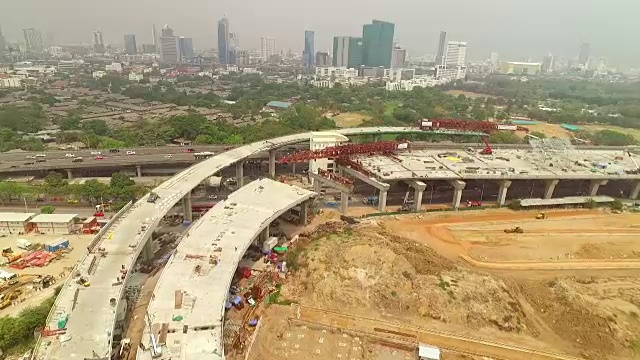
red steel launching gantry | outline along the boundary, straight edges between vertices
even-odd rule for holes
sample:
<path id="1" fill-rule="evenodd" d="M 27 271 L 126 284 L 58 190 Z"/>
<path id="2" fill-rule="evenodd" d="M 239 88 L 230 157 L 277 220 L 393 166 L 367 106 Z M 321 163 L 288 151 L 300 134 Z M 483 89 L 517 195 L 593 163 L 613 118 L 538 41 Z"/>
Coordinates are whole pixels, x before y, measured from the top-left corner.
<path id="1" fill-rule="evenodd" d="M 407 149 L 409 144 L 407 141 L 381 141 L 383 142 L 378 142 L 362 144 L 348 144 L 335 146 L 317 150 L 308 150 L 299 152 L 280 158 L 279 163 L 282 164 L 298 162 L 305 162 L 310 160 L 326 158 L 342 158 L 355 155 L 366 154 L 372 155 L 375 154 L 391 154 L 398 150 Z"/>
<path id="2" fill-rule="evenodd" d="M 418 127 L 422 130 L 428 131 L 433 130 L 452 130 L 475 131 L 482 132 L 490 134 L 496 131 L 506 130 L 507 131 L 522 131 L 529 132 L 528 128 L 516 125 L 508 124 L 502 124 L 486 121 L 474 121 L 455 119 L 423 119 L 418 122 Z"/>

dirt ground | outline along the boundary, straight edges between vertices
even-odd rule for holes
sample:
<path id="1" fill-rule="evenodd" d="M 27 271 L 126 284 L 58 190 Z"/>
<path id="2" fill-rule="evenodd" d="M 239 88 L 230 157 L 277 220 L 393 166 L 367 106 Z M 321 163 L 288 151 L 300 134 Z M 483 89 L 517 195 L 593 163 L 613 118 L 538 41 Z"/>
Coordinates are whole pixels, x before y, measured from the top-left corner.
<path id="1" fill-rule="evenodd" d="M 532 132 L 537 131 L 543 133 L 548 137 L 555 137 L 563 139 L 569 139 L 573 137 L 573 133 L 570 131 L 563 128 L 558 124 L 554 124 L 541 122 L 540 123 L 531 125 L 522 125 L 527 128 Z M 626 128 L 608 125 L 578 125 L 580 129 L 592 132 L 603 130 L 612 130 L 633 135 L 636 139 L 640 140 L 640 130 L 631 128 Z M 526 136 L 527 132 L 517 132 L 518 135 L 523 138 Z"/>
<path id="2" fill-rule="evenodd" d="M 549 211 L 547 220 L 534 220 L 536 212 L 517 212 L 501 209 L 469 213 L 443 213 L 413 214 L 372 219 L 341 231 L 316 237 L 298 251 L 302 253 L 289 265 L 293 270 L 282 289 L 281 297 L 302 305 L 382 321 L 392 321 L 404 327 L 415 327 L 514 346 L 521 346 L 536 352 L 546 351 L 581 358 L 596 359 L 631 359 L 640 357 L 640 284 L 637 267 L 621 269 L 613 276 L 606 270 L 592 269 L 585 272 L 563 268 L 566 262 L 579 261 L 587 267 L 600 261 L 636 261 L 640 249 L 631 242 L 638 233 L 637 216 L 629 214 L 614 215 L 598 210 L 575 210 Z M 327 333 L 327 327 L 312 329 L 286 321 L 286 316 L 271 313 L 275 307 L 269 307 L 250 359 L 275 358 L 325 358 L 319 354 L 331 351 L 352 359 L 378 359 L 367 356 L 374 347 L 366 341 L 354 345 L 354 334 Z M 540 265 L 539 269 L 502 272 L 476 269 L 474 264 L 460 259 L 464 255 L 500 262 L 519 261 Z M 406 353 L 376 351 L 382 359 L 403 359 Z M 524 234 L 504 234 L 503 229 L 515 226 L 524 227 Z M 473 359 L 462 355 L 450 354 L 443 359 Z M 339 343 L 345 343 L 352 350 L 342 349 Z M 549 355 L 549 359 L 566 358 L 559 355 Z M 547 268 L 549 262 L 560 265 Z M 266 344 L 281 343 L 279 347 Z"/>
<path id="3" fill-rule="evenodd" d="M 364 121 L 370 119 L 370 116 L 358 113 L 352 112 L 348 112 L 346 113 L 342 113 L 339 115 L 332 117 L 336 124 L 337 128 L 342 128 L 355 127 L 359 125 Z"/>

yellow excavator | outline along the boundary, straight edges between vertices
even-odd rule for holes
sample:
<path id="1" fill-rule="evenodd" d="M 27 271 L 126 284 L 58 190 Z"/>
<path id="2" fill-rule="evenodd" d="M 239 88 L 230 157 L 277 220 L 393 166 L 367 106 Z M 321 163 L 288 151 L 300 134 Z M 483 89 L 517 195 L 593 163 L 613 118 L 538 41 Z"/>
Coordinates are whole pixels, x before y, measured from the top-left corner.
<path id="1" fill-rule="evenodd" d="M 18 298 L 22 292 L 22 291 L 18 289 L 8 293 L 0 295 L 0 309 L 4 309 L 11 305 L 12 301 Z"/>
<path id="2" fill-rule="evenodd" d="M 536 219 L 546 219 L 547 217 L 546 213 L 543 212 L 539 213 L 536 217 Z"/>

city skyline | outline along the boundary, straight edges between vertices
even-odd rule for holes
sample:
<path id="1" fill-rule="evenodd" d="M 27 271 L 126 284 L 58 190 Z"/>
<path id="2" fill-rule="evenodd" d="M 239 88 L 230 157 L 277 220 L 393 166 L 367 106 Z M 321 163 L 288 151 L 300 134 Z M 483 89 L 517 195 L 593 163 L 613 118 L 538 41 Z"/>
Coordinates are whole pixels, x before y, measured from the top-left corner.
<path id="1" fill-rule="evenodd" d="M 517 5 L 501 0 L 477 2 L 463 5 L 460 1 L 443 4 L 399 2 L 380 2 L 380 7 L 373 6 L 348 12 L 333 14 L 320 13 L 316 15 L 305 13 L 299 4 L 292 7 L 292 13 L 280 14 L 273 9 L 278 4 L 290 4 L 290 0 L 275 0 L 273 4 L 249 0 L 252 4 L 237 4 L 224 0 L 212 4 L 202 0 L 189 0 L 189 5 L 202 6 L 202 11 L 187 16 L 178 14 L 168 1 L 159 0 L 150 11 L 141 4 L 114 0 L 132 9 L 127 14 L 106 10 L 96 19 L 89 4 L 75 0 L 66 1 L 64 7 L 59 4 L 42 7 L 33 0 L 27 0 L 2 6 L 5 11 L 0 12 L 0 22 L 7 42 L 22 41 L 21 29 L 36 28 L 44 34 L 54 32 L 58 43 L 89 43 L 89 35 L 97 26 L 105 33 L 105 43 L 122 45 L 124 34 L 136 34 L 140 44 L 153 43 L 148 28 L 155 23 L 172 23 L 183 34 L 192 38 L 198 49 L 217 49 L 216 21 L 224 14 L 234 22 L 234 31 L 243 36 L 243 49 L 260 49 L 260 37 L 266 32 L 278 39 L 279 48 L 302 53 L 303 47 L 299 34 L 306 29 L 315 29 L 315 52 L 332 50 L 333 37 L 350 34 L 357 35 L 359 27 L 373 19 L 379 19 L 396 24 L 396 42 L 401 43 L 410 55 L 433 54 L 437 51 L 439 31 L 447 31 L 449 39 L 469 42 L 469 60 L 487 59 L 492 51 L 500 53 L 502 59 L 518 60 L 529 57 L 539 60 L 549 53 L 562 57 L 577 58 L 581 44 L 587 42 L 591 45 L 591 54 L 596 57 L 604 56 L 614 62 L 626 65 L 640 64 L 640 48 L 622 46 L 625 41 L 632 44 L 635 40 L 632 34 L 640 32 L 640 26 L 630 19 L 630 11 L 619 14 L 622 18 L 611 26 L 596 28 L 588 23 L 616 6 L 599 0 L 590 6 L 602 11 L 592 11 L 578 7 L 562 8 L 548 0 L 541 0 L 549 5 L 528 9 L 529 14 L 523 17 Z M 433 9 L 435 5 L 440 11 L 456 7 L 456 21 L 435 16 L 431 19 L 417 16 L 422 8 Z M 58 21 L 71 11 L 76 15 L 87 13 L 87 18 L 81 16 L 71 26 Z M 522 19 L 535 18 L 535 13 L 543 16 L 546 24 L 525 24 Z M 570 12 L 573 24 L 568 29 L 562 22 Z M 497 2 L 502 5 L 486 10 L 484 5 Z M 255 8 L 251 15 L 245 11 L 248 5 Z M 475 22 L 468 19 L 479 16 L 484 16 Z M 258 22 L 253 13 L 258 13 L 262 16 Z M 334 2 L 341 6 L 356 7 L 351 5 Z M 628 15 L 630 22 L 623 21 Z M 405 11 L 410 6 L 413 11 Z"/>

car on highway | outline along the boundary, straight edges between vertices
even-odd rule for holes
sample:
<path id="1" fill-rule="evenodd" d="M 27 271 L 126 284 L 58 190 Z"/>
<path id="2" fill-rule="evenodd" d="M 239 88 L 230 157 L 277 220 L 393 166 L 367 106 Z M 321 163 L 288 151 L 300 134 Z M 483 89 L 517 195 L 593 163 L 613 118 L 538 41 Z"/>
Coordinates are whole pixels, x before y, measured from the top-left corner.
<path id="1" fill-rule="evenodd" d="M 91 153 L 89 154 L 94 155 L 101 155 L 101 152 L 99 151 L 91 151 Z"/>
<path id="2" fill-rule="evenodd" d="M 46 157 L 46 154 L 36 154 L 35 157 Z"/>
<path id="3" fill-rule="evenodd" d="M 65 157 L 70 158 L 72 158 L 76 156 L 72 153 L 67 153 L 66 152 Z"/>
<path id="4" fill-rule="evenodd" d="M 35 161 L 38 163 L 46 162 L 46 159 L 40 158 Z"/>
<path id="5" fill-rule="evenodd" d="M 33 165 L 36 163 L 34 162 L 25 162 L 24 165 Z"/>
<path id="6" fill-rule="evenodd" d="M 151 192 L 148 197 L 147 200 L 148 203 L 155 203 L 159 197 L 155 192 Z"/>
<path id="7" fill-rule="evenodd" d="M 218 198 L 218 196 L 216 195 L 210 195 L 209 194 L 208 199 L 214 200 Z"/>
<path id="8" fill-rule="evenodd" d="M 184 150 L 184 152 L 191 153 L 195 152 L 195 149 L 191 148 L 188 148 Z"/>
<path id="9" fill-rule="evenodd" d="M 168 154 L 163 157 L 167 158 L 172 158 L 172 155 L 170 154 Z"/>
<path id="10" fill-rule="evenodd" d="M 34 156 L 26 156 L 26 159 L 36 159 L 36 157 Z"/>
<path id="11" fill-rule="evenodd" d="M 136 153 L 137 152 L 133 151 L 130 150 L 125 153 L 128 155 L 135 155 Z"/>
<path id="12" fill-rule="evenodd" d="M 113 148 L 108 151 L 111 153 L 119 153 L 120 151 L 119 149 Z"/>
<path id="13" fill-rule="evenodd" d="M 104 160 L 105 158 L 104 156 L 100 155 L 98 156 L 97 156 L 93 159 L 98 160 Z"/>
<path id="14" fill-rule="evenodd" d="M 77 157 L 73 159 L 72 162 L 77 162 L 75 163 L 79 162 L 83 162 L 83 158 L 81 157 Z"/>

